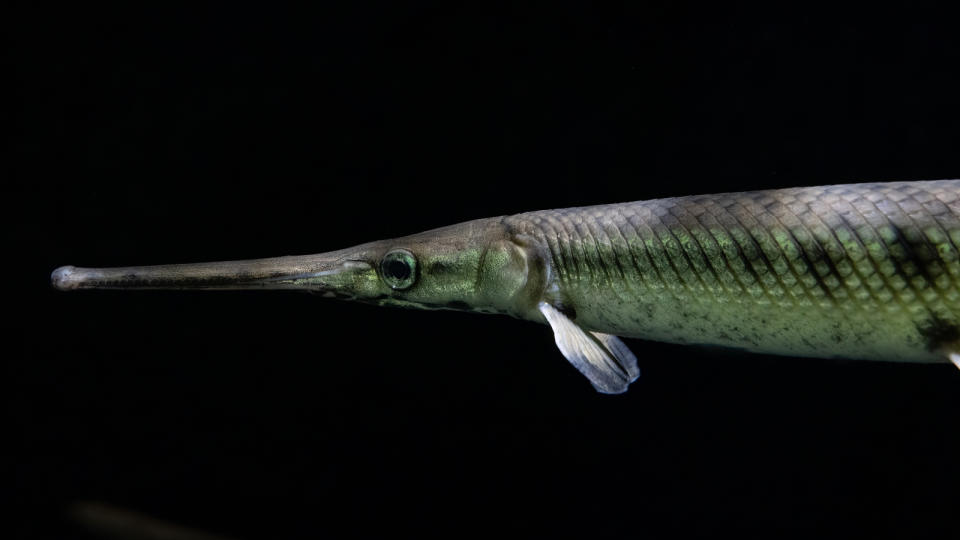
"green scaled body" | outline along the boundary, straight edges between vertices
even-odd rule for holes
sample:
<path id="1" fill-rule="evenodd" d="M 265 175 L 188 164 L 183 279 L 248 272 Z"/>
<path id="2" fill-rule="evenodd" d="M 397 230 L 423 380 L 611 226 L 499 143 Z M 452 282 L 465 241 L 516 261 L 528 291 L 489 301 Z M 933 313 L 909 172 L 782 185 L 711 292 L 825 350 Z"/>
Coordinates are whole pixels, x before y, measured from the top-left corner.
<path id="1" fill-rule="evenodd" d="M 960 180 L 843 185 L 684 197 L 601 206 L 532 212 L 504 219 L 516 233 L 530 236 L 543 246 L 552 270 L 549 301 L 570 311 L 582 327 L 616 335 L 684 343 L 713 344 L 786 355 L 902 361 L 942 361 L 960 337 Z"/>
<path id="2" fill-rule="evenodd" d="M 960 361 L 960 179 L 824 186 L 696 196 L 534 212 L 476 220 L 400 238 L 377 241 L 329 253 L 242 261 L 114 268 L 59 267 L 52 275 L 53 286 L 63 290 L 101 288 L 194 289 L 294 289 L 380 305 L 500 313 L 551 325 L 559 351 L 603 393 L 622 393 L 639 374 L 636 358 L 617 336 L 730 347 L 782 355 L 918 362 Z"/>

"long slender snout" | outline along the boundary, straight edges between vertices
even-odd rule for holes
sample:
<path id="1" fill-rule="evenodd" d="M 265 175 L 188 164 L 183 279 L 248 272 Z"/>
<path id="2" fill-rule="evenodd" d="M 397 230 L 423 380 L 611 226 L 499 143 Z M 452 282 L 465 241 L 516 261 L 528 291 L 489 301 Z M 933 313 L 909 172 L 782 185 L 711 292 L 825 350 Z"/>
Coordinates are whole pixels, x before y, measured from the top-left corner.
<path id="1" fill-rule="evenodd" d="M 105 268 L 83 268 L 63 265 L 51 273 L 51 285 L 60 290 L 93 289 L 201 289 L 226 290 L 249 289 L 292 289 L 349 294 L 354 293 L 351 286 L 367 274 L 376 272 L 370 263 L 358 258 L 356 249 L 324 254 L 203 263 Z"/>
<path id="2" fill-rule="evenodd" d="M 113 268 L 58 267 L 51 276 L 57 289 L 298 289 L 380 305 L 500 313 L 551 325 L 560 352 L 603 393 L 622 393 L 639 374 L 636 358 L 616 335 L 725 346 L 778 354 L 920 362 L 960 362 L 960 271 L 957 261 L 960 248 L 960 180 L 826 186 L 687 197 L 542 211 L 480 219 L 319 255 L 211 263 Z"/>

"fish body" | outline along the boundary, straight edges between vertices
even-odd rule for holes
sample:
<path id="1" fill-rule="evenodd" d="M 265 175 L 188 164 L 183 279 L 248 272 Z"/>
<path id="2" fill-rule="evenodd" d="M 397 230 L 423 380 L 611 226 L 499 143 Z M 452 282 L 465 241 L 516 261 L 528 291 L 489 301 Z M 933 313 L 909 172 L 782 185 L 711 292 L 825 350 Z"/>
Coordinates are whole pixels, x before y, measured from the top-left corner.
<path id="1" fill-rule="evenodd" d="M 942 349 L 960 337 L 960 180 L 940 181 L 842 185 L 684 197 L 590 207 L 533 212 L 504 218 L 514 234 L 529 236 L 544 248 L 553 276 L 545 295 L 556 305 L 569 306 L 581 326 L 604 333 L 680 343 L 721 345 L 768 353 L 802 356 L 925 362 L 944 361 Z"/>
<path id="2" fill-rule="evenodd" d="M 59 288 L 244 288 L 297 289 L 382 305 L 499 313 L 552 325 L 559 350 L 602 392 L 621 393 L 639 374 L 636 358 L 616 336 L 695 344 L 709 344 L 782 355 L 918 362 L 960 361 L 960 179 L 836 185 L 682 197 L 542 211 L 482 219 L 391 240 L 378 241 L 326 254 L 245 261 L 105 269 L 60 268 L 53 272 L 53 284 Z"/>

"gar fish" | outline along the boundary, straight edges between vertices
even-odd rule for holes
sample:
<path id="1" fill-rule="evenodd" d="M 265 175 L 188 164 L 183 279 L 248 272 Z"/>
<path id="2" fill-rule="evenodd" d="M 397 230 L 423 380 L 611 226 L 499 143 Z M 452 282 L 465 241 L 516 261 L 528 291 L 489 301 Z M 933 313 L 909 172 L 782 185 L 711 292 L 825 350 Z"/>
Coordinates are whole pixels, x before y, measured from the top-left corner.
<path id="1" fill-rule="evenodd" d="M 113 268 L 59 267 L 51 275 L 57 289 L 293 289 L 380 305 L 496 313 L 551 325 L 559 351 L 602 393 L 621 393 L 640 375 L 636 357 L 618 337 L 635 337 L 679 343 L 708 344 L 783 355 L 913 362 L 952 362 L 960 368 L 960 179 L 822 186 L 683 197 L 532 212 L 475 220 L 395 239 L 376 241 L 329 253 L 238 261 Z"/>

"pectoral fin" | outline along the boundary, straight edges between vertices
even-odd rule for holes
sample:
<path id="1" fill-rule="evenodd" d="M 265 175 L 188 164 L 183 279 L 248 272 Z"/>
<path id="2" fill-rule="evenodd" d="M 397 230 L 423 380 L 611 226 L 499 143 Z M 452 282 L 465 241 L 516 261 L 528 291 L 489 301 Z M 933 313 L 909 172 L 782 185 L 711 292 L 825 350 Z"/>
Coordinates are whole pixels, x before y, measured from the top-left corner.
<path id="1" fill-rule="evenodd" d="M 630 384 L 640 375 L 636 358 L 620 339 L 612 335 L 585 331 L 553 306 L 545 302 L 539 302 L 538 307 L 554 331 L 556 344 L 568 361 L 589 379 L 591 383 L 599 393 L 616 394 L 625 392 Z"/>

